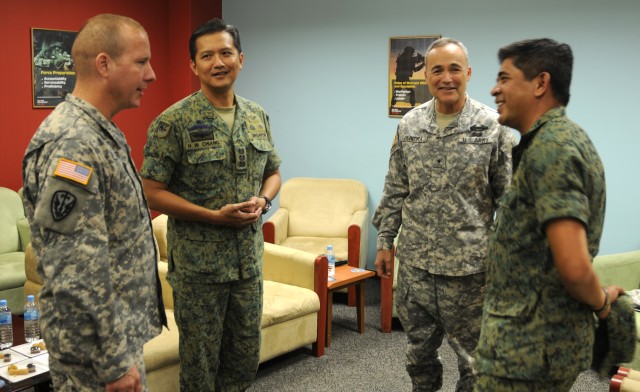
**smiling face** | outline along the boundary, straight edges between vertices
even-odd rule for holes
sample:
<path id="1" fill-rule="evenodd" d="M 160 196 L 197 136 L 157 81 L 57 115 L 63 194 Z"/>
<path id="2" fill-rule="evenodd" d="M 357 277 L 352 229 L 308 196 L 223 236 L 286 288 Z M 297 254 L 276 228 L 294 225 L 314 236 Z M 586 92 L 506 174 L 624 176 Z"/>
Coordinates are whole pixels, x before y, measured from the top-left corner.
<path id="1" fill-rule="evenodd" d="M 430 92 L 436 99 L 436 106 L 438 111 L 443 114 L 451 114 L 459 112 L 463 108 L 466 98 L 466 85 L 471 75 L 471 68 L 469 67 L 467 59 L 462 49 L 454 44 L 448 44 L 433 49 L 427 54 L 425 74 Z"/>
<path id="2" fill-rule="evenodd" d="M 222 31 L 199 36 L 195 42 L 196 46 L 195 58 L 191 62 L 191 68 L 195 75 L 199 77 L 202 89 L 208 94 L 219 97 L 224 96 L 233 98 L 233 85 L 242 67 L 243 61 L 243 53 L 239 53 L 234 44 L 232 36 L 227 32 Z"/>
<path id="3" fill-rule="evenodd" d="M 129 108 L 139 107 L 141 103 L 141 99 L 149 83 L 155 81 L 156 77 L 150 63 L 151 53 L 150 46 L 147 34 L 142 30 L 125 25 L 120 32 L 122 41 L 126 44 L 120 56 L 113 59 L 113 68 L 110 77 L 111 81 L 110 88 L 115 104 L 115 112 Z"/>
<path id="4" fill-rule="evenodd" d="M 500 124 L 516 129 L 521 133 L 526 133 L 531 125 L 533 125 L 531 108 L 535 100 L 535 90 L 536 86 L 535 79 L 530 81 L 526 80 L 524 73 L 514 65 L 512 59 L 508 58 L 502 62 L 498 75 L 496 84 L 491 91 L 491 95 L 494 96 L 499 116 L 498 120 Z"/>

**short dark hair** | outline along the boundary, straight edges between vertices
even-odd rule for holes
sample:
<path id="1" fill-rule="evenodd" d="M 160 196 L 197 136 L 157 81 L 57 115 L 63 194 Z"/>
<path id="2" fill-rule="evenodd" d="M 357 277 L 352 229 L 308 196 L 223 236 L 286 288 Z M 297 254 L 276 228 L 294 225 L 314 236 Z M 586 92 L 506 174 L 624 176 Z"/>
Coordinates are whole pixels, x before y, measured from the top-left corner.
<path id="1" fill-rule="evenodd" d="M 242 53 L 239 30 L 235 26 L 227 24 L 221 18 L 213 18 L 196 28 L 191 35 L 189 41 L 190 59 L 195 62 L 196 51 L 197 53 L 196 40 L 201 36 L 218 32 L 227 32 L 232 36 L 234 45 L 240 54 Z"/>
<path id="2" fill-rule="evenodd" d="M 500 63 L 507 59 L 511 59 L 516 67 L 522 71 L 526 79 L 530 80 L 543 72 L 548 72 L 550 75 L 550 79 L 553 95 L 565 106 L 568 104 L 570 96 L 570 87 L 572 75 L 573 60 L 573 56 L 571 48 L 568 44 L 560 43 L 548 38 L 542 38 L 518 41 L 499 49 L 498 56 Z"/>

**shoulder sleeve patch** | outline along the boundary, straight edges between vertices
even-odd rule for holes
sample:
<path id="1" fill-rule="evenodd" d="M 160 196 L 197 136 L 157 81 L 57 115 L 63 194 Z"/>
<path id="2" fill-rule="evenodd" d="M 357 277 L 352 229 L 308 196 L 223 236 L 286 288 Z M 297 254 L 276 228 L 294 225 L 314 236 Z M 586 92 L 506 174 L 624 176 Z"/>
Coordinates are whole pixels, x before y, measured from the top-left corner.
<path id="1" fill-rule="evenodd" d="M 61 220 L 67 217 L 71 212 L 75 206 L 76 202 L 76 196 L 71 193 L 65 190 L 60 190 L 55 192 L 51 200 L 51 215 L 56 222 Z"/>
<path id="2" fill-rule="evenodd" d="M 87 185 L 92 174 L 94 170 L 90 167 L 64 158 L 60 158 L 54 172 L 54 176 L 65 178 L 75 182 L 83 185 Z"/>
<path id="3" fill-rule="evenodd" d="M 168 136 L 170 128 L 169 124 L 165 122 L 160 122 L 157 127 L 155 131 L 155 135 L 159 138 L 164 138 Z"/>

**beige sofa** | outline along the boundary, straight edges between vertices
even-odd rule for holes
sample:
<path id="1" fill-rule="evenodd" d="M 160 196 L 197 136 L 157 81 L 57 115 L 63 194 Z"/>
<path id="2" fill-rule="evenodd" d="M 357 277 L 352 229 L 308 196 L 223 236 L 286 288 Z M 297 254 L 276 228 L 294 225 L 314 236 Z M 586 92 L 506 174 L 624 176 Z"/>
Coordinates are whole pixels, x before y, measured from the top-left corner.
<path id="1" fill-rule="evenodd" d="M 310 345 L 314 356 L 320 357 L 324 354 L 326 330 L 326 304 L 327 262 L 326 257 L 320 257 L 304 252 L 266 243 L 263 259 L 264 301 L 261 328 L 262 340 L 260 354 L 260 363 L 296 349 Z M 160 257 L 158 265 L 169 329 L 163 329 L 162 333 L 144 345 L 144 358 L 147 374 L 149 390 L 154 392 L 179 391 L 179 356 L 178 352 L 179 332 L 174 320 L 172 290 L 166 280 L 167 269 L 166 216 L 162 214 L 153 220 L 154 234 L 158 242 Z M 36 272 L 34 255 L 29 245 L 26 254 L 26 273 L 25 294 L 37 295 L 42 285 L 42 281 Z"/>

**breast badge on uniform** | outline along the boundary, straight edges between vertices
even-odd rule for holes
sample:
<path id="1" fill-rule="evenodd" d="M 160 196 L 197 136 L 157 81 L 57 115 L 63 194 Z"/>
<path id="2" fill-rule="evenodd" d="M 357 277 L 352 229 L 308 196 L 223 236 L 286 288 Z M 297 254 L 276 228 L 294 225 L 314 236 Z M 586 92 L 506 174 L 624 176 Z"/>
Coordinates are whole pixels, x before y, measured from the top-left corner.
<path id="1" fill-rule="evenodd" d="M 487 130 L 488 128 L 487 126 L 481 125 L 474 125 L 470 127 L 471 135 L 473 137 L 478 137 L 483 135 L 483 131 Z"/>
<path id="2" fill-rule="evenodd" d="M 68 191 L 59 190 L 55 192 L 51 200 L 51 211 L 54 221 L 59 221 L 67 217 L 71 212 L 75 206 L 77 198 L 73 194 Z"/>

